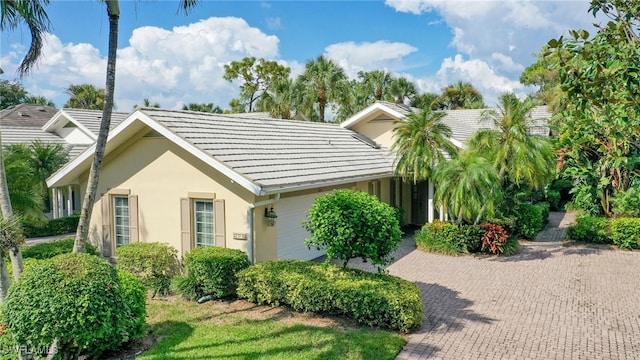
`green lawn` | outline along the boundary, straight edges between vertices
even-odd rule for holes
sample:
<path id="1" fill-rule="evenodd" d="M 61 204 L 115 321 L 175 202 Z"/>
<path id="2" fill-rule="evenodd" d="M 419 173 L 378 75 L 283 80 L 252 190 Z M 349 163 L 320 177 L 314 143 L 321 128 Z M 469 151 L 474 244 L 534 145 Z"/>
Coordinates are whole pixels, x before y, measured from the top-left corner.
<path id="1" fill-rule="evenodd" d="M 161 338 L 160 342 L 136 359 L 248 359 L 393 359 L 405 344 L 404 338 L 396 333 L 366 328 L 355 328 L 338 324 L 328 319 L 316 319 L 278 308 L 260 307 L 241 302 L 211 302 L 200 305 L 196 303 L 172 299 L 168 300 L 148 300 L 148 322 L 150 330 Z"/>

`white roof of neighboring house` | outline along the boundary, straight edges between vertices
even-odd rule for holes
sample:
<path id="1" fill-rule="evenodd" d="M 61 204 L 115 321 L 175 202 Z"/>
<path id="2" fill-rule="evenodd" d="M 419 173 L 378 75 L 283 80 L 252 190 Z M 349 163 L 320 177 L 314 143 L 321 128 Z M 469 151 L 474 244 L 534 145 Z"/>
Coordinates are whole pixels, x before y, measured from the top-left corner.
<path id="1" fill-rule="evenodd" d="M 102 117 L 102 110 L 92 110 L 65 108 L 59 110 L 47 123 L 42 126 L 43 131 L 53 132 L 65 126 L 70 122 L 83 131 L 86 135 L 95 140 L 98 134 Z M 128 113 L 118 112 L 112 112 L 110 129 L 112 129 L 120 122 L 127 117 Z"/>
<path id="2" fill-rule="evenodd" d="M 1 126 L 2 134 L 2 145 L 9 145 L 23 143 L 30 143 L 36 140 L 38 140 L 44 143 L 67 145 L 67 143 L 60 137 L 55 134 L 53 134 L 43 131 L 38 127 L 12 126 Z"/>
<path id="3" fill-rule="evenodd" d="M 129 136 L 128 127 L 134 128 L 142 123 L 183 148 L 258 196 L 263 195 L 393 176 L 393 159 L 386 150 L 373 147 L 364 140 L 359 140 L 353 131 L 331 124 L 264 118 L 233 116 L 218 114 L 148 108 L 141 108 L 130 115 L 111 131 L 107 147 L 108 152 L 110 143 L 116 146 Z M 73 180 L 81 173 L 89 168 L 95 146 L 88 149 L 47 180 L 49 186 L 62 185 Z"/>
<path id="4" fill-rule="evenodd" d="M 483 112 L 491 109 L 462 109 L 460 110 L 443 110 L 447 115 L 441 120 L 451 128 L 453 141 L 456 146 L 456 142 L 463 143 L 475 132 L 482 129 L 495 129 L 492 123 L 480 121 Z M 340 127 L 351 128 L 360 122 L 366 120 L 368 116 L 377 111 L 381 111 L 391 115 L 397 119 L 400 119 L 413 112 L 419 112 L 421 109 L 384 101 L 377 101 L 377 102 L 358 113 L 340 124 Z M 548 136 L 549 129 L 546 123 L 551 118 L 552 114 L 548 111 L 546 106 L 535 106 L 531 112 L 531 117 L 533 121 L 533 125 L 530 130 L 532 134 Z"/>

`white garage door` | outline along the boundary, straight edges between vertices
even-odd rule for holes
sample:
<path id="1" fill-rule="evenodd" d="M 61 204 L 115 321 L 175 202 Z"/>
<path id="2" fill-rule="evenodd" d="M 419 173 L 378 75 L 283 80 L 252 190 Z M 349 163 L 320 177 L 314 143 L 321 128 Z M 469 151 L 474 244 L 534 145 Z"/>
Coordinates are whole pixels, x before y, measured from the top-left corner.
<path id="1" fill-rule="evenodd" d="M 319 251 L 315 248 L 308 249 L 303 241 L 311 235 L 301 226 L 302 222 L 306 217 L 306 212 L 312 205 L 315 198 L 326 193 L 326 192 L 281 199 L 277 204 L 278 218 L 278 259 L 293 259 L 310 260 L 318 257 L 324 255 L 324 250 Z"/>

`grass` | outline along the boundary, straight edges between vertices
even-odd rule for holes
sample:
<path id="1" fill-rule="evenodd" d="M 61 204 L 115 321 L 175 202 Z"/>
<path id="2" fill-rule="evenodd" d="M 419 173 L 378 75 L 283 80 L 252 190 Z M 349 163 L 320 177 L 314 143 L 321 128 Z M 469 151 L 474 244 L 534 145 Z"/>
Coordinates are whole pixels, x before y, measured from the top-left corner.
<path id="1" fill-rule="evenodd" d="M 404 338 L 397 334 L 385 331 L 366 328 L 357 328 L 336 323 L 329 319 L 295 313 L 283 308 L 275 308 L 259 306 L 242 301 L 218 301 L 201 304 L 175 299 L 168 300 L 149 300 L 147 311 L 150 331 L 161 339 L 157 344 L 137 358 L 145 360 L 164 359 L 168 360 L 187 359 L 377 359 L 393 359 L 405 344 Z"/>

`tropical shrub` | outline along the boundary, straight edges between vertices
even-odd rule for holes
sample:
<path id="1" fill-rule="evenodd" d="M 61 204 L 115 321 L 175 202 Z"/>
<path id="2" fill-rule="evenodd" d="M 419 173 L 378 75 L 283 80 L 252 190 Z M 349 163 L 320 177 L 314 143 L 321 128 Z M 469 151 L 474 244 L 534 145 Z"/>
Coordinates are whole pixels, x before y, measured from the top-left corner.
<path id="1" fill-rule="evenodd" d="M 500 255 L 507 256 L 512 256 L 518 254 L 520 251 L 520 244 L 518 238 L 513 236 L 509 236 L 509 237 L 504 245 L 502 254 Z"/>
<path id="2" fill-rule="evenodd" d="M 614 244 L 622 248 L 628 249 L 640 247 L 640 218 L 618 218 L 611 221 L 611 238 Z"/>
<path id="3" fill-rule="evenodd" d="M 518 238 L 517 227 L 517 217 L 513 216 L 506 216 L 492 219 L 486 222 L 493 224 L 501 226 L 508 234 L 510 238 L 513 237 Z"/>
<path id="4" fill-rule="evenodd" d="M 611 198 L 611 203 L 613 206 L 613 211 L 616 216 L 623 217 L 640 217 L 640 186 L 635 187 L 630 187 L 629 189 L 616 192 L 615 196 Z"/>
<path id="5" fill-rule="evenodd" d="M 208 295 L 213 295 L 217 297 L 222 297 L 235 294 L 238 282 L 237 277 L 237 273 L 250 265 L 247 255 L 243 252 L 239 250 L 217 247 L 199 247 L 184 256 L 184 275 L 177 276 L 175 280 L 175 289 L 179 293 L 186 299 L 191 300 L 196 300 Z"/>
<path id="6" fill-rule="evenodd" d="M 530 204 L 520 204 L 514 211 L 516 218 L 516 233 L 527 239 L 533 239 L 544 226 L 543 207 Z"/>
<path id="7" fill-rule="evenodd" d="M 134 275 L 126 271 L 118 270 L 117 273 L 120 283 L 122 292 L 123 300 L 130 312 L 131 316 L 126 319 L 125 324 L 125 333 L 128 334 L 128 337 L 133 339 L 142 337 L 145 333 L 146 327 L 146 293 L 144 284 Z"/>
<path id="8" fill-rule="evenodd" d="M 132 302 L 124 298 L 123 289 L 115 268 L 105 261 L 95 256 L 81 253 L 71 253 L 57 256 L 49 260 L 40 261 L 23 273 L 19 280 L 10 287 L 5 302 L 5 314 L 7 322 L 18 344 L 30 344 L 34 346 L 48 346 L 57 339 L 58 352 L 62 358 L 70 358 L 74 356 L 83 355 L 89 358 L 98 358 L 104 350 L 115 349 L 132 338 L 132 334 L 127 332 L 135 321 L 136 316 L 128 305 Z"/>
<path id="9" fill-rule="evenodd" d="M 416 245 L 421 249 L 427 251 L 441 253 L 449 255 L 454 255 L 468 252 L 467 247 L 467 240 L 456 225 L 438 220 L 435 220 L 431 223 L 425 224 L 415 236 Z"/>
<path id="10" fill-rule="evenodd" d="M 73 251 L 74 242 L 74 238 L 68 238 L 41 243 L 29 246 L 22 246 L 22 254 L 23 258 L 31 258 L 39 260 L 48 259 L 61 254 L 70 253 Z M 86 244 L 86 253 L 92 255 L 98 255 L 96 247 L 90 244 Z"/>
<path id="11" fill-rule="evenodd" d="M 181 266 L 177 256 L 178 252 L 175 248 L 167 244 L 159 243 L 153 243 L 137 242 L 122 246 L 116 249 L 118 269 L 126 271 L 139 278 L 146 288 L 153 291 L 153 298 L 156 294 L 165 295 L 169 294 L 173 277 L 177 275 L 181 272 Z"/>
<path id="12" fill-rule="evenodd" d="M 255 265 L 238 273 L 238 296 L 258 304 L 288 305 L 297 311 L 335 314 L 345 316 L 368 326 L 378 326 L 406 332 L 421 325 L 422 317 L 422 302 L 419 289 L 415 284 L 391 275 L 380 273 L 372 273 L 333 265 L 293 260 L 278 260 Z"/>
<path id="13" fill-rule="evenodd" d="M 481 251 L 496 254 L 502 254 L 504 251 L 504 246 L 507 241 L 509 237 L 505 230 L 499 225 L 488 223 L 486 223 L 479 226 L 486 232 L 482 235 L 482 240 Z"/>
<path id="14" fill-rule="evenodd" d="M 551 189 L 547 190 L 545 195 L 546 199 L 550 206 L 550 209 L 554 211 L 560 210 L 560 205 L 561 195 L 559 190 L 555 190 Z"/>
<path id="15" fill-rule="evenodd" d="M 336 190 L 330 193 L 316 198 L 313 205 L 307 212 L 307 218 L 303 223 L 303 227 L 311 233 L 311 238 L 305 240 L 308 247 L 325 248 L 328 262 L 332 259 L 339 259 L 343 261 L 345 267 L 349 260 L 355 258 L 360 258 L 364 261 L 371 260 L 373 265 L 386 265 L 392 261 L 391 254 L 400 244 L 402 237 L 397 214 L 392 207 L 380 201 L 374 196 L 363 192 L 351 190 Z"/>
<path id="16" fill-rule="evenodd" d="M 24 235 L 28 238 L 32 238 L 63 235 L 73 233 L 76 231 L 80 216 L 78 213 L 67 217 L 42 221 L 25 220 L 23 223 Z"/>
<path id="17" fill-rule="evenodd" d="M 576 224 L 567 228 L 567 237 L 573 240 L 591 243 L 602 244 L 608 244 L 612 243 L 611 232 L 610 225 L 611 227 L 611 220 L 603 217 L 581 216 L 576 219 Z"/>
<path id="18" fill-rule="evenodd" d="M 485 234 L 485 230 L 481 227 L 477 225 L 461 225 L 458 229 L 458 235 L 462 240 L 464 244 L 467 251 L 473 253 L 481 251 L 482 247 L 482 239 Z"/>

